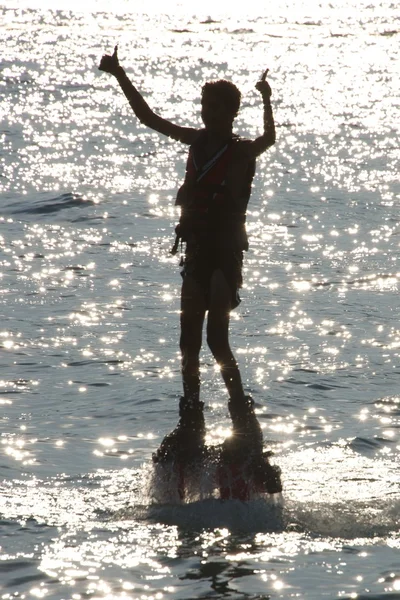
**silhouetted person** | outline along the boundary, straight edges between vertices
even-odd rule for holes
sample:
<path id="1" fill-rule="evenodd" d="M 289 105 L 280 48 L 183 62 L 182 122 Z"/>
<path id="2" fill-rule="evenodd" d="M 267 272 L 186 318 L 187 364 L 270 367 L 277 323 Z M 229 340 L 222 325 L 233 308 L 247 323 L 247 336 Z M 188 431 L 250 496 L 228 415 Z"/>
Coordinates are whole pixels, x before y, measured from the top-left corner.
<path id="1" fill-rule="evenodd" d="M 115 76 L 131 107 L 141 123 L 160 133 L 189 146 L 185 180 L 178 193 L 176 204 L 181 207 L 181 217 L 176 229 L 177 235 L 174 252 L 183 241 L 186 247 L 182 271 L 180 348 L 182 356 L 183 395 L 179 404 L 179 421 L 175 429 L 165 437 L 153 458 L 155 462 L 179 456 L 188 459 L 201 455 L 204 448 L 205 426 L 200 391 L 199 354 L 201 348 L 203 325 L 207 311 L 207 343 L 220 368 L 229 396 L 228 405 L 233 424 L 233 435 L 225 443 L 227 449 L 240 447 L 241 452 L 262 453 L 262 432 L 255 414 L 252 399 L 245 395 L 238 366 L 229 344 L 229 312 L 239 304 L 238 292 L 242 284 L 242 270 L 243 254 L 248 248 L 245 220 L 255 169 L 255 158 L 275 143 L 275 127 L 270 100 L 271 89 L 266 79 L 267 69 L 256 86 L 262 97 L 264 108 L 264 132 L 253 141 L 241 138 L 232 133 L 233 123 L 239 109 L 241 97 L 240 91 L 230 82 L 222 80 L 207 83 L 202 87 L 201 114 L 204 128 L 183 127 L 166 120 L 154 113 L 132 83 L 119 63 L 116 46 L 114 54 L 102 56 L 99 69 Z"/>

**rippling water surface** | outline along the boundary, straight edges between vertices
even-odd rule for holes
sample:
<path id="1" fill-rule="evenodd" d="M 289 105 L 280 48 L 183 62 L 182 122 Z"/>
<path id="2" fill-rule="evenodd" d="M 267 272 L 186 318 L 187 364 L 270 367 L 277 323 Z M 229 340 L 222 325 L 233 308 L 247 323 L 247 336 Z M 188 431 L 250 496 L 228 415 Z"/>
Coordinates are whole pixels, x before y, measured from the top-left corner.
<path id="1" fill-rule="evenodd" d="M 251 3 L 232 12 L 214 5 L 181 6 L 166 16 L 150 2 L 148 14 L 132 12 L 132 3 L 115 1 L 113 6 L 94 0 L 80 7 L 77 3 L 3 3 L 0 7 L 0 276 L 1 531 L 0 586 L 1 598 L 126 598 L 146 600 L 208 598 L 254 599 L 400 598 L 399 483 L 400 371 L 399 272 L 399 8 L 396 2 L 282 2 L 261 10 Z M 118 42 L 121 62 L 155 111 L 183 125 L 199 125 L 200 86 L 210 78 L 231 78 L 243 92 L 243 105 L 237 120 L 237 133 L 255 137 L 263 125 L 260 100 L 253 87 L 263 69 L 269 66 L 278 135 L 277 145 L 259 159 L 249 214 L 250 250 L 246 257 L 243 302 L 232 318 L 232 340 L 248 391 L 254 396 L 266 437 L 283 472 L 284 494 L 279 499 L 221 503 L 212 497 L 184 505 L 156 500 L 150 457 L 163 435 L 175 425 L 181 388 L 179 368 L 179 259 L 170 256 L 175 221 L 174 194 L 184 175 L 186 149 L 137 124 L 115 82 L 97 70 L 98 60 Z M 202 352 L 203 395 L 210 441 L 220 441 L 228 431 L 226 393 L 207 348 Z"/>

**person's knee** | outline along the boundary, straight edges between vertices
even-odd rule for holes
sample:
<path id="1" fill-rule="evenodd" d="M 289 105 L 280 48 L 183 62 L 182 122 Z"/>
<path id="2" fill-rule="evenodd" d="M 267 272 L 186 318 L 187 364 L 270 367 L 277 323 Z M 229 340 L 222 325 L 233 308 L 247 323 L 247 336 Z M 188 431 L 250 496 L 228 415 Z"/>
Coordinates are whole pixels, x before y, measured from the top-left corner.
<path id="1" fill-rule="evenodd" d="M 198 373 L 199 369 L 199 352 L 190 352 L 185 349 L 182 353 L 182 373 L 190 375 L 190 374 L 194 374 Z"/>
<path id="2" fill-rule="evenodd" d="M 210 283 L 210 310 L 216 313 L 220 313 L 222 315 L 229 315 L 231 308 L 231 293 L 229 285 L 225 276 L 221 269 L 217 269 L 212 275 Z"/>
<path id="3" fill-rule="evenodd" d="M 182 365 L 189 364 L 194 364 L 198 363 L 199 359 L 200 350 L 201 350 L 202 339 L 201 333 L 188 329 L 184 328 L 181 332 L 180 339 L 180 347 L 182 359 Z"/>
<path id="4" fill-rule="evenodd" d="M 214 357 L 218 360 L 222 353 L 222 349 L 220 341 L 212 334 L 208 334 L 210 335 L 207 335 L 207 343 L 210 350 Z"/>
<path id="5" fill-rule="evenodd" d="M 207 330 L 207 343 L 212 353 L 215 358 L 222 358 L 230 351 L 228 340 L 228 336 L 222 332 L 220 328 L 209 327 Z"/>
<path id="6" fill-rule="evenodd" d="M 202 338 L 201 333 L 190 330 L 185 329 L 181 331 L 180 340 L 180 347 L 182 356 L 198 356 L 200 352 L 202 342 Z"/>

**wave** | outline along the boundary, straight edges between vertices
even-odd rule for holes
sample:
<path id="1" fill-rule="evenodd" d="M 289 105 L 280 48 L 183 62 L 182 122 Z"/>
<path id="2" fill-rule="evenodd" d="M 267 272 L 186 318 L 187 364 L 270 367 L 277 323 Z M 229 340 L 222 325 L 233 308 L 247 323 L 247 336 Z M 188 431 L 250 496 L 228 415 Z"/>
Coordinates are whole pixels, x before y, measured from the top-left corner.
<path id="1" fill-rule="evenodd" d="M 196 530 L 226 528 L 233 532 L 259 533 L 274 532 L 279 532 L 285 529 L 283 514 L 283 505 L 272 500 L 259 498 L 245 503 L 238 500 L 228 500 L 223 502 L 217 499 L 210 499 L 179 505 L 150 505 L 143 514 L 149 522 L 160 522 L 166 525 L 172 525 L 184 529 Z"/>
<path id="2" fill-rule="evenodd" d="M 361 595 L 357 594 L 356 598 L 358 599 L 356 600 L 400 600 L 400 593 L 395 593 L 397 592 L 392 593 L 388 592 L 384 592 L 381 594 L 369 594 L 365 595 L 361 594 Z M 343 600 L 350 600 L 355 597 L 353 596 L 343 596 Z"/>
<path id="3" fill-rule="evenodd" d="M 321 288 L 335 286 L 344 286 L 348 287 L 353 286 L 366 286 L 370 284 L 379 284 L 383 281 L 390 279 L 397 280 L 399 279 L 399 273 L 389 272 L 391 273 L 385 273 L 379 272 L 357 278 L 344 277 L 343 279 L 337 279 L 316 281 L 312 280 L 301 280 L 309 284 L 310 287 L 318 289 Z"/>
<path id="4" fill-rule="evenodd" d="M 83 529 L 109 523 L 111 527 L 125 527 L 124 522 L 135 521 L 150 525 L 155 522 L 188 530 L 226 528 L 233 531 L 251 533 L 297 532 L 302 535 L 315 535 L 342 540 L 362 540 L 367 544 L 376 543 L 398 531 L 400 500 L 393 476 L 395 465 L 360 456 L 349 449 L 338 456 L 338 446 L 315 453 L 309 451 L 278 458 L 284 477 L 284 490 L 282 495 L 257 497 L 247 502 L 236 500 L 220 501 L 211 491 L 207 481 L 204 482 L 203 496 L 194 501 L 185 503 L 176 498 L 157 500 L 156 496 L 160 496 L 160 487 L 154 491 L 154 475 L 152 462 L 135 469 L 99 470 L 94 474 L 84 474 L 74 477 L 60 476 L 43 481 L 36 479 L 32 482 L 14 481 L 3 485 L 2 518 L 11 524 L 21 519 L 34 519 L 41 527 L 72 526 Z M 307 457 L 312 458 L 313 470 Z"/>
<path id="5" fill-rule="evenodd" d="M 26 200 L 10 206 L 10 213 L 15 215 L 30 214 L 40 214 L 44 215 L 57 213 L 63 210 L 74 208 L 80 208 L 95 204 L 95 202 L 73 192 L 68 192 L 52 198 L 42 199 L 32 202 Z"/>

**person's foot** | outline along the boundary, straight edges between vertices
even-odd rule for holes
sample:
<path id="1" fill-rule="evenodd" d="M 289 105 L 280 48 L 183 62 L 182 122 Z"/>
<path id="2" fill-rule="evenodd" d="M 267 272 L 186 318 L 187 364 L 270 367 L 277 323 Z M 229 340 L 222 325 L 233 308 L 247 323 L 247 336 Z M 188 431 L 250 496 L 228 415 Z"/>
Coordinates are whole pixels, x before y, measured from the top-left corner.
<path id="1" fill-rule="evenodd" d="M 257 489 L 271 494 L 282 492 L 282 486 L 280 476 L 281 471 L 279 467 L 270 464 L 268 459 L 272 453 L 263 451 L 263 438 L 262 431 L 254 410 L 254 401 L 248 396 L 235 401 L 231 399 L 228 405 L 233 425 L 232 435 L 223 442 L 222 449 L 222 459 L 226 464 L 243 465 L 244 474 L 254 482 Z"/>
<path id="2" fill-rule="evenodd" d="M 158 463 L 176 460 L 182 461 L 187 463 L 200 458 L 204 455 L 205 449 L 205 425 L 203 411 L 204 403 L 199 401 L 192 403 L 183 397 L 180 399 L 179 412 L 180 418 L 178 423 L 174 430 L 165 436 L 158 449 L 153 455 L 153 462 Z"/>
<path id="3" fill-rule="evenodd" d="M 232 435 L 224 441 L 223 446 L 226 452 L 231 455 L 237 453 L 241 456 L 245 455 L 258 455 L 263 453 L 263 438 L 262 431 L 254 410 L 254 401 L 248 396 L 237 399 L 230 399 L 228 406 L 233 426 Z"/>
<path id="4" fill-rule="evenodd" d="M 250 461 L 249 468 L 257 488 L 262 491 L 266 490 L 269 494 L 282 493 L 281 470 L 278 466 L 269 464 L 268 456 L 273 453 L 264 453 L 266 454 L 252 457 Z"/>

